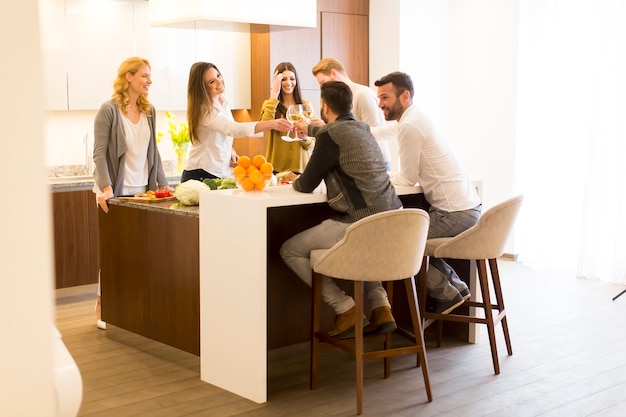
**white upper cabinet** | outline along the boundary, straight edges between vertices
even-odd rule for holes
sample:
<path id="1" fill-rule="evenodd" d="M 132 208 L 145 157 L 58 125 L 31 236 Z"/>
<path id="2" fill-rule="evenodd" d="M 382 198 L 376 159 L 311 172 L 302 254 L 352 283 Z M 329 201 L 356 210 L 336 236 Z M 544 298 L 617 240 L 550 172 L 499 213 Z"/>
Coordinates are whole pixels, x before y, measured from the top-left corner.
<path id="1" fill-rule="evenodd" d="M 249 32 L 227 31 L 196 29 L 196 60 L 215 64 L 222 74 L 225 82 L 225 95 L 232 109 L 251 109 L 251 69 L 250 36 Z"/>
<path id="2" fill-rule="evenodd" d="M 226 95 L 232 109 L 247 109 L 251 108 L 250 34 L 246 31 L 206 29 L 193 22 L 183 27 L 150 27 L 149 2 L 144 0 L 40 0 L 41 16 L 41 29 L 47 110 L 97 110 L 105 101 L 110 99 L 113 92 L 113 82 L 122 61 L 131 56 L 140 56 L 151 61 L 152 83 L 149 99 L 158 110 L 187 110 L 187 86 L 190 67 L 196 61 L 212 62 L 220 69 L 226 82 Z"/>
<path id="3" fill-rule="evenodd" d="M 137 55 L 147 58 L 151 62 L 152 82 L 149 99 L 151 103 L 159 110 L 186 110 L 187 104 L 187 86 L 190 66 L 195 62 L 195 30 L 187 29 L 156 27 L 149 27 L 149 1 L 136 1 L 135 6 L 136 39 Z"/>
<path id="4" fill-rule="evenodd" d="M 49 110 L 68 110 L 67 95 L 66 49 L 64 0 L 40 0 L 39 4 L 40 10 L 40 33 L 42 48 L 42 55 L 45 96 L 45 108 Z"/>
<path id="5" fill-rule="evenodd" d="M 105 101 L 111 98 L 113 90 L 113 82 L 120 64 L 127 58 L 134 55 L 135 48 L 134 39 L 133 0 L 100 1 L 86 0 L 65 0 L 66 14 L 67 48 L 68 106 L 70 110 L 88 110 L 97 109 Z"/>

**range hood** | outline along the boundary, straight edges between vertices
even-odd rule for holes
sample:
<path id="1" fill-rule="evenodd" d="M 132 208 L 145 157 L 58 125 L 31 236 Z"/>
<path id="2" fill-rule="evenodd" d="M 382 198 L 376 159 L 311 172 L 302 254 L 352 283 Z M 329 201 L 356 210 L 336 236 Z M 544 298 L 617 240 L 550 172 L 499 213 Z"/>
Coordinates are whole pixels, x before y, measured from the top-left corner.
<path id="1" fill-rule="evenodd" d="M 317 27 L 317 0 L 292 0 L 288 2 L 281 0 L 158 0 L 149 0 L 150 18 L 150 26 L 165 26 L 183 28 L 198 28 L 236 30 L 247 30 L 250 24 L 262 24 L 275 26 L 298 27 Z"/>

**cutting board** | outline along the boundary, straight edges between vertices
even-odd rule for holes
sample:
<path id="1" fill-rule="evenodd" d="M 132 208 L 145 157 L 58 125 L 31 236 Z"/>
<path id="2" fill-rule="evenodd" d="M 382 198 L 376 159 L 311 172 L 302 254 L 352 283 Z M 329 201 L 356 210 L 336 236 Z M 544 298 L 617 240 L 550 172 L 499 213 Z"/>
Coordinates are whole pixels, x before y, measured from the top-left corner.
<path id="1" fill-rule="evenodd" d="M 131 197 L 119 197 L 119 200 L 124 202 L 147 203 L 156 203 L 172 201 L 177 201 L 176 197 L 175 196 L 160 198 L 139 197 L 135 197 L 133 196 Z"/>

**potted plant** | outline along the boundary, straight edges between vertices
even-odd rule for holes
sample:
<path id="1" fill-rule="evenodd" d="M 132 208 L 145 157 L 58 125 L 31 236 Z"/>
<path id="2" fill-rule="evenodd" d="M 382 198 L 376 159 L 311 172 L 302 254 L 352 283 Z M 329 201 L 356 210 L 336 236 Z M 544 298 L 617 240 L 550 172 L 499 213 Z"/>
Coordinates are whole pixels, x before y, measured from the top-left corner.
<path id="1" fill-rule="evenodd" d="M 165 113 L 168 120 L 168 129 L 167 131 L 169 135 L 175 152 L 177 156 L 177 170 L 180 174 L 184 168 L 185 159 L 190 141 L 189 130 L 187 122 L 175 123 L 175 117 L 171 112 L 167 111 Z M 157 140 L 160 141 L 164 134 L 158 131 Z"/>

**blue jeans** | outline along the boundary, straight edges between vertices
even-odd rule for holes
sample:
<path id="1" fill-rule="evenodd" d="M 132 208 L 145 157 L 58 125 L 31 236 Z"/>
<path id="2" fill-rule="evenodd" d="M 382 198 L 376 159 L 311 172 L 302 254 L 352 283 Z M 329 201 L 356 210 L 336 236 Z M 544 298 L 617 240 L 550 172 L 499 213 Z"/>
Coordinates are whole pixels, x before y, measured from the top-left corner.
<path id="1" fill-rule="evenodd" d="M 471 209 L 453 212 L 448 212 L 431 207 L 429 210 L 430 220 L 428 239 L 444 237 L 452 237 L 457 235 L 475 225 L 481 215 L 482 205 L 476 207 Z M 460 291 L 467 289 L 467 285 L 463 282 L 449 264 L 442 259 L 430 257 L 427 287 L 429 296 L 438 301 L 449 301 L 458 296 Z"/>
<path id="2" fill-rule="evenodd" d="M 342 239 L 348 226 L 353 223 L 343 223 L 329 218 L 318 225 L 303 231 L 284 242 L 280 250 L 280 254 L 286 265 L 295 272 L 298 277 L 308 285 L 312 286 L 312 269 L 310 263 L 310 251 L 317 249 L 329 249 Z M 322 283 L 322 299 L 332 307 L 337 315 L 345 312 L 354 306 L 354 299 L 347 295 L 331 278 L 324 276 Z M 383 306 L 390 306 L 386 292 L 380 282 L 364 282 L 364 290 L 371 309 Z"/>

